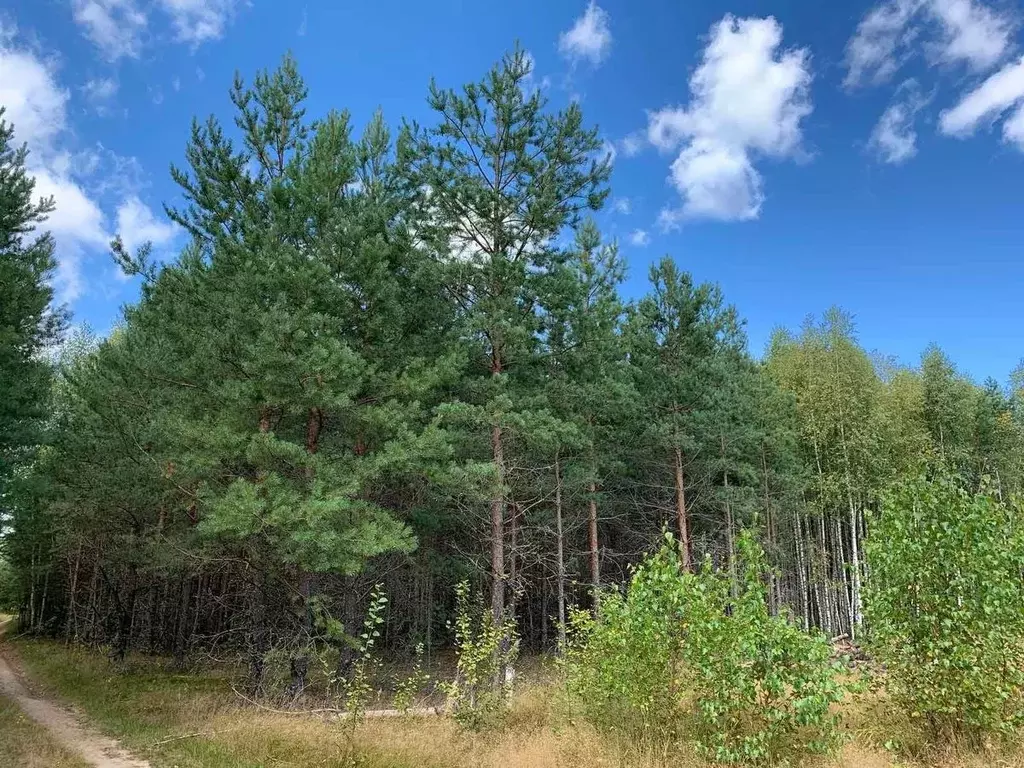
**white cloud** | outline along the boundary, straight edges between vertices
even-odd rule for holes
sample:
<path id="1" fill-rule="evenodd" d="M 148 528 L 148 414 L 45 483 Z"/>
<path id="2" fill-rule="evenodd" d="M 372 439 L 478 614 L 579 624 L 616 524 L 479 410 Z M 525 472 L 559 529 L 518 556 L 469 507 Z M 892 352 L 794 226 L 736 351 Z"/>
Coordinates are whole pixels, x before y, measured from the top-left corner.
<path id="1" fill-rule="evenodd" d="M 41 197 L 54 196 L 58 206 L 44 227 L 54 233 L 57 243 L 58 269 L 55 281 L 59 301 L 73 301 L 82 292 L 81 261 L 83 249 L 105 245 L 102 211 L 71 175 L 75 164 L 71 154 L 59 147 L 59 140 L 66 129 L 68 92 L 58 85 L 53 67 L 29 50 L 16 47 L 12 35 L 0 37 L 0 103 L 6 107 L 4 118 L 14 126 L 16 142 L 25 142 L 29 145 L 28 170 L 36 179 L 35 193 Z"/>
<path id="2" fill-rule="evenodd" d="M 634 157 L 642 151 L 646 143 L 646 137 L 643 131 L 638 131 L 629 134 L 619 142 L 619 146 L 626 157 Z"/>
<path id="3" fill-rule="evenodd" d="M 109 113 L 111 105 L 119 89 L 119 83 L 114 78 L 95 78 L 87 81 L 80 89 L 84 97 L 98 114 L 105 115 Z"/>
<path id="4" fill-rule="evenodd" d="M 81 151 L 72 150 L 74 135 L 68 123 L 68 90 L 60 85 L 53 65 L 30 49 L 17 45 L 14 32 L 5 31 L 0 36 L 0 103 L 8 107 L 4 118 L 15 126 L 15 142 L 27 142 L 30 152 L 27 161 L 28 172 L 36 179 L 35 195 L 55 198 L 56 208 L 41 228 L 50 231 L 55 239 L 58 265 L 54 283 L 57 302 L 72 302 L 92 287 L 87 282 L 84 272 L 85 261 L 107 250 L 110 236 L 102 202 L 110 198 L 121 199 L 130 190 L 139 187 L 141 171 L 135 158 L 123 158 L 100 145 Z M 151 233 L 151 239 L 157 240 L 165 231 L 151 215 L 149 219 L 130 206 L 125 210 L 134 232 Z"/>
<path id="5" fill-rule="evenodd" d="M 1009 16 L 998 12 L 975 0 L 932 0 L 926 5 L 941 27 L 941 40 L 930 47 L 934 59 L 949 64 L 963 62 L 976 71 L 985 71 L 999 62 L 1010 47 L 1010 37 L 1014 24 Z"/>
<path id="6" fill-rule="evenodd" d="M 757 157 L 787 158 L 801 155 L 801 121 L 811 113 L 809 53 L 806 49 L 780 50 L 783 29 L 773 17 L 740 19 L 728 15 L 713 27 L 701 64 L 690 80 L 691 99 L 688 106 L 669 107 L 649 114 L 648 140 L 661 151 L 680 151 L 671 167 L 670 180 L 682 197 L 682 206 L 661 212 L 661 225 L 671 227 L 688 218 L 708 218 L 726 221 L 757 218 L 763 202 L 763 182 L 752 161 Z"/>
<path id="7" fill-rule="evenodd" d="M 302 37 L 306 35 L 308 26 L 308 9 L 304 9 L 301 18 L 301 20 L 296 32 L 297 36 Z"/>
<path id="8" fill-rule="evenodd" d="M 1024 105 L 1020 105 L 1010 117 L 1004 122 L 1003 129 L 1004 140 L 1008 142 L 1016 145 L 1019 150 L 1024 151 Z"/>
<path id="9" fill-rule="evenodd" d="M 630 244 L 639 247 L 647 246 L 650 242 L 650 236 L 645 230 L 637 229 L 630 234 L 629 239 Z"/>
<path id="10" fill-rule="evenodd" d="M 176 92 L 180 91 L 181 87 L 181 82 L 180 78 L 176 76 L 172 79 L 171 83 L 172 89 Z"/>
<path id="11" fill-rule="evenodd" d="M 629 198 L 621 197 L 615 199 L 612 204 L 612 210 L 617 213 L 627 215 L 631 213 L 632 209 L 632 205 Z"/>
<path id="12" fill-rule="evenodd" d="M 896 98 L 884 112 L 872 133 L 868 146 L 884 162 L 891 164 L 902 164 L 917 154 L 915 122 L 917 115 L 929 100 L 921 94 L 919 86 L 915 80 L 908 80 L 901 85 Z"/>
<path id="13" fill-rule="evenodd" d="M 1024 99 L 1024 56 L 1016 62 L 1008 64 L 992 75 L 967 95 L 954 107 L 941 113 L 939 123 L 940 131 L 945 135 L 963 137 L 971 135 L 981 123 L 996 119 L 1015 104 Z"/>
<path id="14" fill-rule="evenodd" d="M 137 197 L 133 196 L 125 200 L 118 208 L 116 214 L 116 229 L 128 251 L 134 251 L 143 244 L 149 242 L 157 249 L 165 248 L 179 235 L 179 228 L 171 222 L 157 219 L 150 208 Z"/>
<path id="15" fill-rule="evenodd" d="M 65 126 L 68 92 L 58 86 L 50 66 L 28 50 L 15 49 L 8 41 L 0 39 L 0 104 L 5 107 L 5 119 L 15 126 L 17 140 L 27 142 L 35 156 L 34 161 L 40 160 L 40 154 L 51 158 L 54 153 L 53 142 Z"/>
<path id="16" fill-rule="evenodd" d="M 920 0 L 889 0 L 872 9 L 859 24 L 855 35 L 848 43 L 846 51 L 846 63 L 848 71 L 844 83 L 849 86 L 858 85 L 866 79 L 881 82 L 889 78 L 898 67 L 897 49 L 905 40 L 905 30 L 911 18 L 917 11 L 921 4 Z"/>
<path id="17" fill-rule="evenodd" d="M 195 46 L 221 38 L 243 0 L 71 0 L 73 17 L 84 33 L 99 49 L 104 58 L 113 62 L 125 57 L 136 58 L 140 55 L 150 28 L 152 8 L 159 6 L 170 22 L 175 41 Z"/>
<path id="18" fill-rule="evenodd" d="M 862 19 L 846 50 L 847 73 L 844 82 L 849 87 L 870 83 L 877 84 L 888 80 L 918 50 L 914 47 L 920 43 L 920 49 L 931 62 L 947 65 L 965 64 L 974 71 L 985 71 L 998 63 L 1010 49 L 1014 22 L 1010 14 L 993 9 L 980 0 L 883 0 Z"/>
<path id="19" fill-rule="evenodd" d="M 574 64 L 584 59 L 594 66 L 599 65 L 606 57 L 610 50 L 612 42 L 608 13 L 591 0 L 582 16 L 578 18 L 570 29 L 559 36 L 559 51 Z"/>
<path id="20" fill-rule="evenodd" d="M 135 0 L 72 0 L 72 9 L 74 21 L 82 27 L 85 35 L 99 48 L 103 56 L 110 61 L 116 61 L 123 57 L 138 57 L 142 46 L 142 38 L 147 26 L 147 16 Z"/>
<path id="21" fill-rule="evenodd" d="M 222 37 L 226 27 L 233 18 L 237 8 L 240 4 L 240 0 L 159 0 L 159 4 L 170 17 L 178 41 L 196 45 Z"/>
<path id="22" fill-rule="evenodd" d="M 54 283 L 58 303 L 73 302 L 85 292 L 85 280 L 82 272 L 84 255 L 87 251 L 105 249 L 110 241 L 104 226 L 104 216 L 98 204 L 83 188 L 77 180 L 69 176 L 56 175 L 44 168 L 30 168 L 35 178 L 35 193 L 43 197 L 52 196 L 56 202 L 56 208 L 42 227 L 52 233 L 57 245 L 58 266 Z"/>

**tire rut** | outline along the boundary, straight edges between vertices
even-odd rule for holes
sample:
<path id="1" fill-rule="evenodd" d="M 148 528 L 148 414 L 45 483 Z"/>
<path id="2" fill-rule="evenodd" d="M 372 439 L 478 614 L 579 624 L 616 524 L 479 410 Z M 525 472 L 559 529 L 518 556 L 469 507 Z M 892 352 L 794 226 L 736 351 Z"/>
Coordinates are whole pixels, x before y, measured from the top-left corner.
<path id="1" fill-rule="evenodd" d="M 115 740 L 99 733 L 83 723 L 72 713 L 55 701 L 34 696 L 20 680 L 8 656 L 5 656 L 2 640 L 6 623 L 0 625 L 0 692 L 18 704 L 25 714 L 46 729 L 57 742 L 95 768 L 152 768 L 148 762 L 134 757 Z"/>

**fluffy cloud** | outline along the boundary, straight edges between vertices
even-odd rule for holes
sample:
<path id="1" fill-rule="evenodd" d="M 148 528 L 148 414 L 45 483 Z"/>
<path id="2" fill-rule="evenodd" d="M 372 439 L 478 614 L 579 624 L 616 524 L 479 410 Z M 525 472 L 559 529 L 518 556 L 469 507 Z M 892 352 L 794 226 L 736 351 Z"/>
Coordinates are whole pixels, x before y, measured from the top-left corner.
<path id="1" fill-rule="evenodd" d="M 139 56 L 150 26 L 153 8 L 158 7 L 169 21 L 176 41 L 195 46 L 222 37 L 243 0 L 71 0 L 73 17 L 87 38 L 95 44 L 106 59 L 112 62 L 124 57 L 133 58 Z"/>
<path id="2" fill-rule="evenodd" d="M 965 137 L 971 135 L 981 123 L 994 120 L 1024 98 L 1024 56 L 1016 62 L 1007 65 L 992 75 L 964 97 L 957 105 L 941 113 L 939 126 L 942 133 L 950 136 Z M 1010 127 L 1011 134 L 1016 131 L 1016 127 Z"/>
<path id="3" fill-rule="evenodd" d="M 570 29 L 559 36 L 559 51 L 574 64 L 582 60 L 588 61 L 591 65 L 596 66 L 602 62 L 610 50 L 612 42 L 608 13 L 591 0 L 582 16 L 578 18 Z"/>
<path id="4" fill-rule="evenodd" d="M 637 229 L 630 234 L 629 239 L 630 244 L 639 247 L 647 246 L 650 242 L 650 236 L 645 230 Z"/>
<path id="5" fill-rule="evenodd" d="M 147 16 L 135 0 L 72 0 L 72 11 L 75 22 L 81 26 L 85 35 L 98 47 L 102 55 L 110 61 L 116 61 L 123 57 L 137 57 L 141 51 L 142 39 L 147 27 Z"/>
<path id="6" fill-rule="evenodd" d="M 612 210 L 616 213 L 627 215 L 631 213 L 632 209 L 632 205 L 630 199 L 625 197 L 615 198 L 612 204 Z"/>
<path id="7" fill-rule="evenodd" d="M 669 178 L 682 197 L 681 206 L 661 212 L 661 225 L 671 227 L 688 218 L 708 218 L 726 221 L 754 219 L 759 215 L 763 201 L 763 181 L 753 162 L 757 157 L 786 158 L 800 155 L 802 141 L 801 122 L 812 110 L 808 89 L 812 80 L 807 49 L 781 50 L 783 28 L 773 17 L 740 19 L 728 15 L 713 27 L 701 64 L 690 80 L 691 100 L 687 106 L 668 107 L 648 114 L 648 140 L 662 151 L 678 151 Z"/>
<path id="8" fill-rule="evenodd" d="M 131 196 L 118 207 L 116 214 L 117 231 L 120 235 L 126 248 L 131 252 L 149 241 L 157 250 L 166 247 L 178 236 L 179 230 L 173 223 L 157 219 L 149 207 L 144 204 L 137 196 Z"/>
<path id="9" fill-rule="evenodd" d="M 35 179 L 37 196 L 55 198 L 56 208 L 44 226 L 53 234 L 57 247 L 58 268 L 55 278 L 56 299 L 60 302 L 73 302 L 88 289 L 83 271 L 84 263 L 89 256 L 106 250 L 111 237 L 101 203 L 102 199 L 122 191 L 124 185 L 137 183 L 131 172 L 138 169 L 135 161 L 122 158 L 101 147 L 74 153 L 66 147 L 75 138 L 67 123 L 69 92 L 60 85 L 52 65 L 31 50 L 18 46 L 13 33 L 0 35 L 0 103 L 7 107 L 5 118 L 15 126 L 15 141 L 27 143 L 29 148 L 28 169 Z M 146 223 L 145 217 L 137 213 L 137 220 Z"/>
<path id="10" fill-rule="evenodd" d="M 978 0 L 884 0 L 863 18 L 847 47 L 845 84 L 849 87 L 887 81 L 919 48 L 931 62 L 949 65 L 965 63 L 973 71 L 985 71 L 998 63 L 1009 50 L 1014 23 L 1011 16 L 993 9 Z"/>
<path id="11" fill-rule="evenodd" d="M 40 152 L 52 157 L 54 140 L 63 129 L 66 119 L 67 91 L 59 87 L 49 66 L 32 52 L 15 48 L 12 40 L 0 37 L 0 105 L 4 105 L 6 121 L 14 123 L 19 141 L 27 141 L 38 160 Z"/>
<path id="12" fill-rule="evenodd" d="M 1017 107 L 1014 113 L 1004 122 L 1003 129 L 1004 140 L 1015 145 L 1022 151 L 1024 151 L 1024 105 Z"/>
<path id="13" fill-rule="evenodd" d="M 998 12 L 975 0 L 932 0 L 926 6 L 941 27 L 941 38 L 930 49 L 933 59 L 948 64 L 965 63 L 975 71 L 984 71 L 998 63 L 1010 47 L 1010 38 L 1014 24 L 1009 16 Z"/>
<path id="14" fill-rule="evenodd" d="M 860 23 L 854 36 L 847 45 L 846 56 L 847 73 L 844 84 L 851 86 L 860 84 L 866 80 L 881 82 L 891 77 L 899 65 L 897 51 L 906 40 L 905 29 L 920 6 L 919 0 L 889 0 L 871 10 Z"/>
<path id="15" fill-rule="evenodd" d="M 175 36 L 178 41 L 196 45 L 222 37 L 227 25 L 232 19 L 240 2 L 236 0 L 158 0 L 164 11 L 170 16 L 175 32 Z"/>
<path id="16" fill-rule="evenodd" d="M 917 154 L 915 122 L 918 113 L 929 101 L 921 94 L 920 88 L 915 80 L 908 80 L 901 85 L 896 98 L 884 112 L 872 133 L 868 146 L 884 162 L 891 164 L 902 164 Z"/>
<path id="17" fill-rule="evenodd" d="M 623 154 L 627 157 L 633 157 L 640 153 L 646 144 L 646 137 L 643 131 L 638 131 L 629 134 L 619 141 L 619 146 Z"/>

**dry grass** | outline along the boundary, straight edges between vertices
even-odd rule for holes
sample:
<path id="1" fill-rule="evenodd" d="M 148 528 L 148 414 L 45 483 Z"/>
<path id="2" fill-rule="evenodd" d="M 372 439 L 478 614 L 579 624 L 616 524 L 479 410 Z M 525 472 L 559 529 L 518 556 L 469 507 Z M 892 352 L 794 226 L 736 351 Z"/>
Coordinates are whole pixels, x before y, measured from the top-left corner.
<path id="1" fill-rule="evenodd" d="M 87 768 L 85 763 L 69 753 L 53 741 L 44 729 L 26 716 L 16 703 L 0 695 L 0 766 L 7 768 Z"/>
<path id="2" fill-rule="evenodd" d="M 481 733 L 467 733 L 450 719 L 439 717 L 371 719 L 351 729 L 346 723 L 320 717 L 283 715 L 249 708 L 231 693 L 228 679 L 222 673 L 182 674 L 169 671 L 161 661 L 135 659 L 126 670 L 115 670 L 101 655 L 52 643 L 24 642 L 18 644 L 24 663 L 49 691 L 74 701 L 97 725 L 152 762 L 154 768 L 341 767 L 357 765 L 367 768 L 697 768 L 706 765 L 683 746 L 669 751 L 639 744 L 615 742 L 568 715 L 548 669 L 534 665 L 522 677 L 512 711 L 501 725 Z M 908 719 L 892 712 L 885 702 L 872 694 L 846 704 L 849 741 L 837 756 L 808 761 L 807 768 L 883 768 L 889 766 L 959 768 L 1024 765 L 1024 760 L 1013 752 L 974 754 L 952 748 L 923 750 Z M 17 734 L 18 749 L 33 755 L 37 738 L 9 728 L 0 716 L 0 744 L 8 732 Z M 918 758 L 897 760 L 884 744 L 896 741 Z M 11 757 L 0 748 L 0 765 L 23 766 Z M 25 766 L 75 765 L 43 759 Z"/>

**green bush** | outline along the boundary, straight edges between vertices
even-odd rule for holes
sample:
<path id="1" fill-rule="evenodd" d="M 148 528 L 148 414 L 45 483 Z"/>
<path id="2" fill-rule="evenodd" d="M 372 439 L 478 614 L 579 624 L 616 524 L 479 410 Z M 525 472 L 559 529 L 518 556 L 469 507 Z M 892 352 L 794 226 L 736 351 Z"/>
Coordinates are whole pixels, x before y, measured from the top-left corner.
<path id="1" fill-rule="evenodd" d="M 763 578 L 766 568 L 764 554 L 750 531 L 739 536 L 740 584 L 706 562 L 697 573 L 686 573 L 680 566 L 671 536 L 660 550 L 637 568 L 624 596 L 608 594 L 596 619 L 575 611 L 566 663 L 569 691 L 586 716 L 598 727 L 653 741 L 670 741 L 687 731 L 701 755 L 722 763 L 780 764 L 809 752 L 827 752 L 838 743 L 838 716 L 832 710 L 845 691 L 839 680 L 840 666 L 833 661 L 826 639 L 802 632 L 783 617 L 770 615 Z"/>
<path id="2" fill-rule="evenodd" d="M 1024 716 L 1024 590 L 1022 584 L 1024 553 L 1019 506 L 1001 503 L 988 493 L 971 494 L 949 478 L 926 479 L 921 477 L 903 483 L 884 497 L 881 514 L 870 521 L 870 534 L 866 546 L 871 577 L 865 591 L 865 614 L 870 630 L 870 646 L 876 659 L 884 665 L 886 686 L 896 704 L 910 713 L 934 737 L 958 736 L 979 743 L 987 737 L 1015 731 Z"/>
<path id="3" fill-rule="evenodd" d="M 463 582 L 456 586 L 456 619 L 453 627 L 457 664 L 455 679 L 441 686 L 447 696 L 449 710 L 460 725 L 473 730 L 479 730 L 494 723 L 506 709 L 511 692 L 512 679 L 509 673 L 518 653 L 518 640 L 516 636 L 514 620 L 510 618 L 502 625 L 496 624 L 490 611 L 483 604 L 479 594 L 472 597 L 468 583 Z"/>

